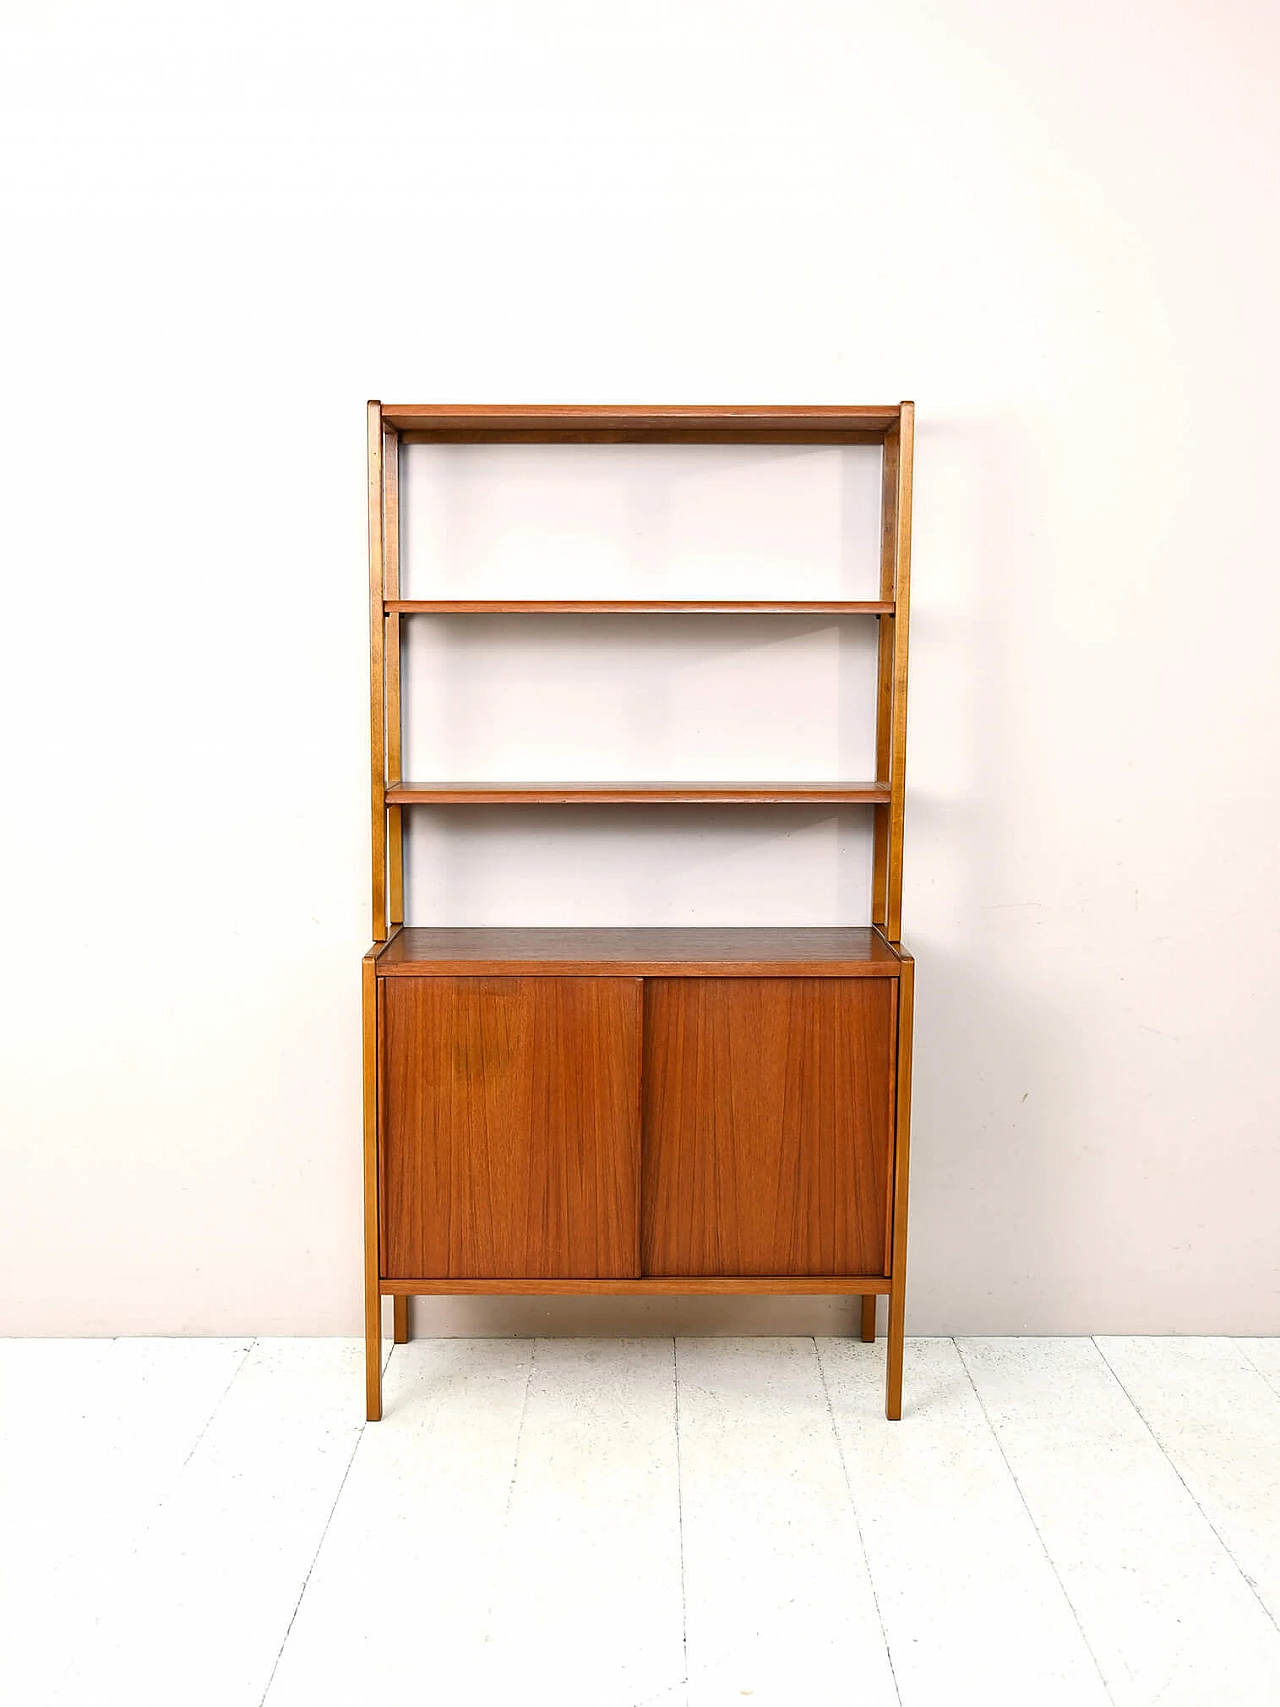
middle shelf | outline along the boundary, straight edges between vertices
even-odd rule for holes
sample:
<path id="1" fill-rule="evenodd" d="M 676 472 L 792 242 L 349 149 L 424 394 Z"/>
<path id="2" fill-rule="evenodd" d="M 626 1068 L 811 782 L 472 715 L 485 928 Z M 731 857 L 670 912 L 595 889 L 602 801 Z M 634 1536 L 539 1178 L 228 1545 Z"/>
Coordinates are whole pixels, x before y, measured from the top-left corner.
<path id="1" fill-rule="evenodd" d="M 392 599 L 384 601 L 385 614 L 721 614 L 846 616 L 850 615 L 893 616 L 893 601 L 793 601 L 775 600 L 753 601 L 697 600 L 434 600 Z"/>
<path id="2" fill-rule="evenodd" d="M 769 804 L 889 804 L 891 797 L 888 781 L 595 781 L 406 781 L 397 779 L 387 783 L 386 805 L 433 804 L 583 804 L 672 803 Z"/>

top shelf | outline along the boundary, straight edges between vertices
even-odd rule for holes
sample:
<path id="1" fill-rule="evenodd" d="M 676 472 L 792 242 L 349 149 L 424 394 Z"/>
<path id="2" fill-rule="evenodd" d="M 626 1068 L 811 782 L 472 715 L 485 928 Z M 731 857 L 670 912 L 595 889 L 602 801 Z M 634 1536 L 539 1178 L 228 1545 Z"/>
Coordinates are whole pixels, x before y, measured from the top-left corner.
<path id="1" fill-rule="evenodd" d="M 612 443 L 799 444 L 826 445 L 880 443 L 901 421 L 900 405 L 831 407 L 667 407 L 383 405 L 381 415 L 384 426 L 396 429 L 408 443 Z"/>
<path id="2" fill-rule="evenodd" d="M 893 601 L 681 600 L 421 600 L 399 599 L 384 601 L 386 614 L 595 614 L 614 613 L 637 614 L 735 614 L 838 615 L 893 615 L 895 607 Z"/>

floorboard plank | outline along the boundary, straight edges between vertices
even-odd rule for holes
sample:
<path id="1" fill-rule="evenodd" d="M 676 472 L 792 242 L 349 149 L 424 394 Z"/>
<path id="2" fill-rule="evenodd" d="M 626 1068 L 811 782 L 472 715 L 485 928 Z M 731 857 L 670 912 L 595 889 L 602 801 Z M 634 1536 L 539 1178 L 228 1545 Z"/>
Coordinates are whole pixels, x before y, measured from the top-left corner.
<path id="1" fill-rule="evenodd" d="M 315 1707 L 322 1702 L 476 1701 L 476 1671 L 482 1661 L 534 1350 L 533 1341 L 487 1340 L 416 1340 L 394 1349 L 384 1381 L 384 1420 L 365 1429 L 272 1680 L 265 1707 Z"/>
<path id="2" fill-rule="evenodd" d="M 219 1339 L 0 1340 L 0 1699 L 9 1707 L 44 1707 L 64 1689 L 121 1568 L 175 1483 L 249 1352 L 252 1341 Z"/>
<path id="3" fill-rule="evenodd" d="M 1273 1707 L 1280 1698 L 1280 1637 L 1091 1340 L 961 1340 L 958 1347 L 1000 1444 L 1118 1707 L 1194 1707 L 1230 1702 L 1233 1707 Z"/>
<path id="4" fill-rule="evenodd" d="M 1107 1691 L 951 1339 L 912 1340 L 909 1345 L 910 1401 L 901 1424 L 887 1425 L 882 1415 L 883 1349 L 844 1339 L 818 1340 L 819 1353 L 903 1707 L 936 1707 L 939 1702 L 1005 1707 L 1107 1707 Z"/>
<path id="5" fill-rule="evenodd" d="M 1266 1338 L 1241 1338 L 1233 1341 L 1246 1358 L 1276 1392 L 1280 1394 L 1280 1335 Z"/>
<path id="6" fill-rule="evenodd" d="M 668 1701 L 685 1682 L 673 1341 L 651 1339 L 538 1340 L 487 1634 L 486 1657 L 476 1698 L 487 1701 L 546 1701 L 560 1707 L 633 1707 L 637 1702 Z"/>
<path id="7" fill-rule="evenodd" d="M 1274 1621 L 1280 1622 L 1280 1398 L 1233 1339 L 1204 1337 L 1108 1337 L 1097 1341 L 1100 1351 L 1193 1497 Z"/>
<path id="8" fill-rule="evenodd" d="M 813 1342 L 809 1340 L 678 1340 L 678 1388 L 690 1707 L 721 1707 L 750 1697 L 753 1707 L 887 1707 L 898 1698 Z"/>
<path id="9" fill-rule="evenodd" d="M 131 1707 L 168 1707 L 179 1698 L 186 1707 L 258 1707 L 362 1427 L 358 1396 L 363 1352 L 355 1340 L 257 1340 L 132 1554 L 122 1559 L 88 1638 L 53 1703 L 129 1703 Z"/>

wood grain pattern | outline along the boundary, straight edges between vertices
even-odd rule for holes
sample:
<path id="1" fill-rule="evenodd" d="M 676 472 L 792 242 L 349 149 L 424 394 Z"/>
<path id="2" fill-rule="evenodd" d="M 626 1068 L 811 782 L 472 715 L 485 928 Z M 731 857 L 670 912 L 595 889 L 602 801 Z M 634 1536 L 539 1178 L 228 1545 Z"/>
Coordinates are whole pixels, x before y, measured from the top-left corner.
<path id="1" fill-rule="evenodd" d="M 385 607 L 388 613 L 405 614 L 709 614 L 862 615 L 879 616 L 893 613 L 893 600 L 861 601 L 773 601 L 539 600 L 437 600 L 388 598 Z"/>
<path id="2" fill-rule="evenodd" d="M 400 586 L 399 456 L 398 434 L 383 424 L 384 584 L 388 601 L 398 601 Z M 387 730 L 387 775 L 399 777 L 402 767 L 401 642 L 399 614 L 385 615 L 386 726 Z M 393 805 L 387 811 L 388 874 L 388 915 L 390 924 L 403 922 L 403 837 L 402 808 Z M 384 614 L 389 608 L 384 600 Z"/>
<path id="3" fill-rule="evenodd" d="M 406 442 L 533 442 L 872 443 L 880 441 L 899 418 L 899 406 L 597 406 L 387 405 L 383 413 L 388 423 L 401 431 Z"/>
<path id="4" fill-rule="evenodd" d="M 395 933 L 377 955 L 378 976 L 510 975 L 766 976 L 897 977 L 900 956 L 878 931 L 863 927 L 410 927 Z"/>
<path id="5" fill-rule="evenodd" d="M 901 1419 L 905 1323 L 906 1274 L 914 995 L 914 959 L 905 953 L 898 988 L 898 1026 L 899 1040 L 895 1095 L 895 1127 L 890 1271 L 892 1279 L 887 1342 L 886 1415 L 889 1421 Z"/>
<path id="6" fill-rule="evenodd" d="M 676 1296 L 693 1295 L 730 1296 L 887 1295 L 891 1282 L 880 1276 L 690 1276 L 646 1276 L 630 1279 L 458 1279 L 446 1277 L 404 1277 L 381 1280 L 383 1296 L 480 1295 L 525 1296 L 599 1295 L 618 1296 Z"/>
<path id="7" fill-rule="evenodd" d="M 882 462 L 881 503 L 880 590 L 882 599 L 894 600 L 897 522 L 899 434 L 891 432 L 885 439 Z M 876 705 L 875 710 L 876 774 L 882 777 L 891 777 L 892 698 L 894 629 L 892 621 L 878 624 Z M 887 920 L 888 896 L 887 892 L 890 814 L 882 805 L 875 809 L 873 835 L 872 923 L 883 926 Z"/>
<path id="8" fill-rule="evenodd" d="M 382 461 L 384 541 L 384 601 L 397 601 L 400 596 L 399 448 L 399 434 L 382 419 Z"/>
<path id="9" fill-rule="evenodd" d="M 386 620 L 386 637 L 388 764 L 389 775 L 398 775 L 401 767 L 401 749 L 402 735 L 400 671 L 401 651 L 401 618 L 393 615 Z M 389 925 L 402 923 L 404 918 L 404 843 L 403 806 L 392 803 L 386 807 L 387 829 L 387 909 Z"/>
<path id="10" fill-rule="evenodd" d="M 371 1422 L 381 1418 L 381 1304 L 379 1286 L 379 1204 L 378 1125 L 379 1087 L 378 1014 L 381 986 L 375 977 L 374 950 L 370 950 L 362 961 L 363 1095 L 364 1286 L 366 1371 L 366 1415 Z"/>
<path id="11" fill-rule="evenodd" d="M 370 615 L 371 872 L 372 940 L 386 940 L 388 926 L 387 905 L 386 720 L 385 623 L 383 607 L 386 594 L 384 571 L 383 427 L 380 403 L 372 401 L 368 404 L 367 427 L 368 449 L 368 516 Z"/>
<path id="12" fill-rule="evenodd" d="M 640 982 L 625 978 L 466 978 L 385 980 L 381 1162 L 383 1275 L 434 1274 L 458 1278 L 635 1276 L 638 1272 Z"/>
<path id="13" fill-rule="evenodd" d="M 897 489 L 894 519 L 894 584 L 895 616 L 891 624 L 893 639 L 892 717 L 886 934 L 895 943 L 901 936 L 905 802 L 908 667 L 914 432 L 914 404 L 904 401 L 898 430 Z"/>
<path id="14" fill-rule="evenodd" d="M 773 1275 L 850 1274 L 880 1270 L 885 1260 L 884 1183 L 891 1156 L 896 987 L 882 980 L 652 979 L 645 983 L 641 1249 L 644 1274 Z"/>
<path id="15" fill-rule="evenodd" d="M 594 781 L 414 781 L 392 780 L 386 791 L 386 802 L 398 804 L 843 804 L 889 803 L 891 796 L 888 781 Z"/>

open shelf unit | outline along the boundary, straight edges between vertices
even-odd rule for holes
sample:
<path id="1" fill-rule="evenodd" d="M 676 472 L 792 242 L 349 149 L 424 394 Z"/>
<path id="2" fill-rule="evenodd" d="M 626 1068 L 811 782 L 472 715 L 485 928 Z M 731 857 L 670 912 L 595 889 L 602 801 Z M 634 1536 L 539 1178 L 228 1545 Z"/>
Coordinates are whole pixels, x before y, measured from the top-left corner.
<path id="1" fill-rule="evenodd" d="M 432 1293 L 839 1293 L 862 1297 L 862 1338 L 875 1339 L 875 1298 L 889 1296 L 886 1414 L 901 1415 L 914 963 L 900 946 L 914 406 L 657 408 L 370 405 L 369 439 L 373 947 L 364 961 L 366 1330 L 368 1416 L 381 1415 L 381 1297 L 395 1298 L 395 1339 L 407 1338 L 407 1296 Z M 874 780 L 404 780 L 401 685 L 403 624 L 418 616 L 594 616 L 627 614 L 872 619 L 878 624 Z M 872 600 L 403 599 L 400 592 L 400 446 L 418 444 L 881 445 L 880 598 Z M 873 812 L 871 925 L 805 928 L 423 928 L 404 925 L 404 811 L 437 805 L 858 804 Z"/>

